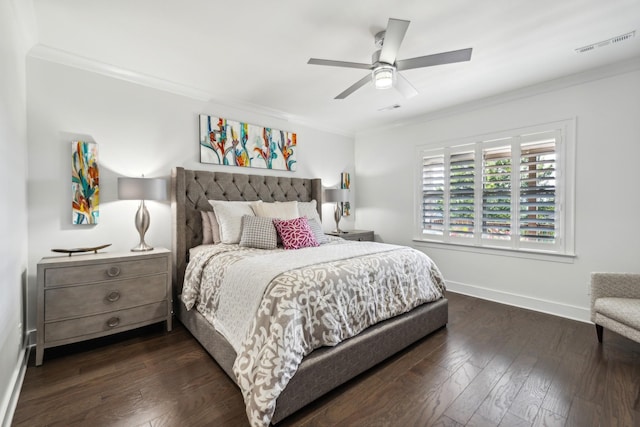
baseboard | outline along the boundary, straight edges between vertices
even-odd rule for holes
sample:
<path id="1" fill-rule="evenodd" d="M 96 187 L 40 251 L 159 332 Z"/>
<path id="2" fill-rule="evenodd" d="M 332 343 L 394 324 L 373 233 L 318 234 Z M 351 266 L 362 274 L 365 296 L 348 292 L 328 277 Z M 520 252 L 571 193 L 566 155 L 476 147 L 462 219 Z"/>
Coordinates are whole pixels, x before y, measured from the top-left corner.
<path id="1" fill-rule="evenodd" d="M 2 427 L 10 427 L 12 423 L 13 417 L 18 401 L 24 378 L 27 368 L 31 346 L 25 344 L 29 343 L 27 338 L 22 350 L 23 355 L 16 365 L 12 379 L 13 386 L 11 393 L 6 400 L 1 403 L 3 407 L 0 407 L 0 414 L 4 414 L 2 421 Z"/>
<path id="2" fill-rule="evenodd" d="M 458 293 L 496 302 L 540 312 L 583 322 L 590 322 L 590 309 L 531 297 L 530 297 L 467 284 L 451 281 L 446 281 L 447 289 L 452 292 Z"/>

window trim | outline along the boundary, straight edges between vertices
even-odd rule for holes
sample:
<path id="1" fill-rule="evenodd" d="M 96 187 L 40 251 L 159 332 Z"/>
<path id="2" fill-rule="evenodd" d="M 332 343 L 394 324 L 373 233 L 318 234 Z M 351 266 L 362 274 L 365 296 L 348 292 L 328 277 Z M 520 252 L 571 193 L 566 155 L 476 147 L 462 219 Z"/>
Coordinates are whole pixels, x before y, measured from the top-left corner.
<path id="1" fill-rule="evenodd" d="M 524 254 L 533 254 L 558 255 L 564 257 L 575 257 L 575 183 L 576 117 L 567 119 L 473 136 L 424 144 L 416 146 L 416 162 L 414 184 L 414 225 L 413 242 L 469 248 L 482 252 L 514 252 Z M 532 134 L 552 131 L 559 132 L 559 141 L 556 145 L 556 162 L 559 166 L 559 174 L 556 178 L 559 182 L 555 189 L 561 200 L 558 222 L 558 238 L 560 242 L 551 250 L 534 248 L 526 244 L 522 245 L 519 238 L 511 239 L 517 243 L 508 245 L 491 243 L 477 235 L 479 225 L 476 217 L 476 236 L 472 238 L 431 238 L 422 231 L 422 209 L 423 159 L 426 153 L 437 155 L 442 154 L 446 155 L 451 152 L 462 151 L 467 148 L 481 146 L 480 151 L 489 147 L 507 143 L 506 141 Z M 445 160 L 445 180 L 449 179 L 449 162 Z M 482 159 L 476 159 L 476 168 L 482 163 Z M 480 185 L 481 180 L 476 180 L 476 184 Z"/>

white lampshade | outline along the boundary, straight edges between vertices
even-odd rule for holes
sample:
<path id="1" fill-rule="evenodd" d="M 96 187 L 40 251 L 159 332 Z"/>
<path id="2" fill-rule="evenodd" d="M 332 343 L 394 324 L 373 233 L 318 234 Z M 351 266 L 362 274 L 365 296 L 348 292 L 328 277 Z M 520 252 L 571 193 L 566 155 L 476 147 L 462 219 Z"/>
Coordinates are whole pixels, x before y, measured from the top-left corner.
<path id="1" fill-rule="evenodd" d="M 323 202 L 345 202 L 349 201 L 349 190 L 340 188 L 330 188 L 324 190 L 324 197 Z"/>
<path id="2" fill-rule="evenodd" d="M 118 177 L 118 198 L 124 200 L 167 200 L 167 184 L 165 179 L 159 178 L 140 178 Z"/>
<path id="3" fill-rule="evenodd" d="M 379 66 L 373 70 L 373 78 L 374 84 L 376 89 L 390 89 L 393 85 L 394 75 L 394 71 L 393 67 L 389 66 Z"/>

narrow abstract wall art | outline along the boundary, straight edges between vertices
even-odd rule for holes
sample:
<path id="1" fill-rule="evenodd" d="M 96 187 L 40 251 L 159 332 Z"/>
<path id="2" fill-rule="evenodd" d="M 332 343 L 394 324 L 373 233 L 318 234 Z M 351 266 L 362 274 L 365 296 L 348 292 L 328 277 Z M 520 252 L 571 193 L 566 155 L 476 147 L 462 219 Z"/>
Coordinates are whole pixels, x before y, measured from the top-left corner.
<path id="1" fill-rule="evenodd" d="M 350 187 L 350 174 L 346 172 L 342 172 L 341 175 L 341 188 L 344 189 L 349 189 Z M 349 216 L 350 214 L 351 207 L 350 206 L 350 202 L 346 201 L 348 202 L 341 202 L 342 206 L 343 217 L 344 216 Z"/>
<path id="2" fill-rule="evenodd" d="M 294 133 L 259 126 L 207 115 L 200 115 L 200 162 L 204 163 L 279 170 L 295 171 L 296 165 L 295 155 L 298 136 Z"/>
<path id="3" fill-rule="evenodd" d="M 72 224 L 76 225 L 85 224 L 97 224 L 99 216 L 99 179 L 98 156 L 98 147 L 96 143 L 91 142 L 73 141 L 71 150 L 72 158 Z"/>

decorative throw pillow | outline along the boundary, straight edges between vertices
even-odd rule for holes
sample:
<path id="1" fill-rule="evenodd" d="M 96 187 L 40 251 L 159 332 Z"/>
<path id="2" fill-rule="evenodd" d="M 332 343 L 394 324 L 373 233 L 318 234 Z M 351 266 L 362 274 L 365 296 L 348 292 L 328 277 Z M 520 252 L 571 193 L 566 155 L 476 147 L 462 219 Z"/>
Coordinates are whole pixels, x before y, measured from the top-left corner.
<path id="1" fill-rule="evenodd" d="M 207 216 L 208 216 L 211 227 L 211 232 L 214 245 L 215 244 L 217 244 L 221 242 L 220 235 L 220 230 L 219 225 L 214 212 L 212 211 L 206 211 Z"/>
<path id="2" fill-rule="evenodd" d="M 322 229 L 322 228 L 319 222 L 314 219 L 308 219 L 308 222 L 309 226 L 313 233 L 316 240 L 319 244 L 323 244 L 328 242 L 329 240 L 327 236 Z"/>
<path id="3" fill-rule="evenodd" d="M 261 249 L 277 249 L 277 234 L 276 229 L 273 223 L 273 219 L 269 218 L 244 215 L 242 218 L 242 231 L 239 245 L 245 247 L 249 247 Z"/>
<path id="4" fill-rule="evenodd" d="M 273 219 L 273 222 L 281 239 L 285 249 L 298 249 L 308 247 L 315 247 L 319 245 L 309 225 L 306 217 L 301 217 L 289 220 L 285 220 Z"/>
<path id="5" fill-rule="evenodd" d="M 299 216 L 306 216 L 309 220 L 314 219 L 321 225 L 321 220 L 317 208 L 317 200 L 313 200 L 309 202 L 298 202 L 298 208 Z"/>
<path id="6" fill-rule="evenodd" d="M 293 219 L 299 217 L 297 201 L 285 202 L 269 202 L 257 201 L 252 203 L 252 208 L 256 216 L 281 219 Z"/>
<path id="7" fill-rule="evenodd" d="M 251 208 L 251 202 L 239 201 L 227 201 L 209 200 L 210 204 L 213 206 L 216 219 L 219 225 L 221 243 L 232 244 L 239 243 L 242 229 L 242 217 L 245 215 L 254 216 L 254 212 Z"/>
<path id="8" fill-rule="evenodd" d="M 202 244 L 213 244 L 212 226 L 208 214 L 207 216 L 207 211 L 200 211 L 202 220 L 202 224 L 203 234 Z"/>

